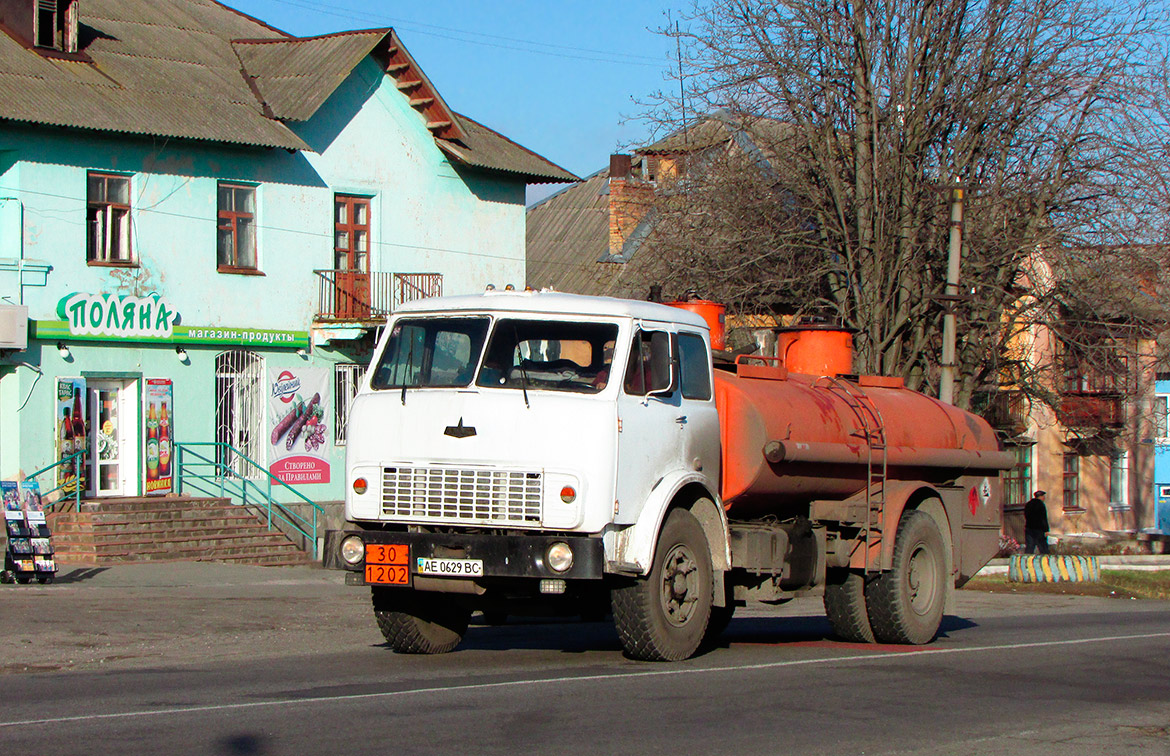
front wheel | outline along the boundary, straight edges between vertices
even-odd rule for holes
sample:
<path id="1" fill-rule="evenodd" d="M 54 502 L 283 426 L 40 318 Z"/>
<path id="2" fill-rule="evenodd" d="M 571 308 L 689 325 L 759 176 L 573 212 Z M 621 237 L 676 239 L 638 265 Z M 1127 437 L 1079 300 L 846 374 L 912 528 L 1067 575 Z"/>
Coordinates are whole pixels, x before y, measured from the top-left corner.
<path id="1" fill-rule="evenodd" d="M 376 621 L 389 646 L 396 652 L 414 654 L 436 654 L 450 652 L 460 643 L 469 623 L 471 610 L 455 601 L 446 594 L 410 591 L 405 589 L 372 588 L 372 599 Z"/>
<path id="2" fill-rule="evenodd" d="M 631 658 L 653 661 L 675 661 L 688 658 L 696 652 L 704 638 L 711 614 L 713 590 L 712 561 L 704 533 L 697 519 L 687 510 L 675 510 L 668 515 L 657 542 L 653 564 L 649 575 L 614 589 L 611 595 L 615 624 L 624 649 Z"/>
<path id="3" fill-rule="evenodd" d="M 945 606 L 948 575 L 944 540 L 934 519 L 927 513 L 915 510 L 907 513 L 902 517 L 896 537 L 892 569 L 869 582 L 865 588 L 865 601 L 874 635 L 879 642 L 921 645 L 930 642 L 938 632 Z"/>

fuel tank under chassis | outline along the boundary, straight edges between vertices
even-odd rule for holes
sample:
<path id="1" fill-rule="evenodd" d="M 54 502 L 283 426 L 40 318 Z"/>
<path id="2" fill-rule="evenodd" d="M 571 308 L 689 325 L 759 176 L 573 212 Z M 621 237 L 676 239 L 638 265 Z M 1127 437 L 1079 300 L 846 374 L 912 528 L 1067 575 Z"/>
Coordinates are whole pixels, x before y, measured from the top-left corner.
<path id="1" fill-rule="evenodd" d="M 992 429 L 982 418 L 902 387 L 898 381 L 862 378 L 857 381 L 778 372 L 776 377 L 750 377 L 715 371 L 715 393 L 722 431 L 722 498 L 732 518 L 762 517 L 795 502 L 845 499 L 865 489 L 869 469 L 880 469 L 884 458 L 887 480 L 918 480 L 940 484 L 964 474 L 1002 469 L 1006 461 Z"/>

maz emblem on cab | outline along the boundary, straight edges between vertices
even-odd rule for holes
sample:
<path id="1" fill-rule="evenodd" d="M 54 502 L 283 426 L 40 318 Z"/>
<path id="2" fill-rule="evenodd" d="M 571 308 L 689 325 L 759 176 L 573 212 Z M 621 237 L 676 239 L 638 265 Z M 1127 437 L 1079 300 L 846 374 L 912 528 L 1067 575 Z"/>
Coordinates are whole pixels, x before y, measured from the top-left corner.
<path id="1" fill-rule="evenodd" d="M 444 435 L 459 439 L 475 436 L 477 432 L 475 426 L 463 426 L 463 418 L 461 417 L 457 426 L 447 426 L 444 431 Z"/>

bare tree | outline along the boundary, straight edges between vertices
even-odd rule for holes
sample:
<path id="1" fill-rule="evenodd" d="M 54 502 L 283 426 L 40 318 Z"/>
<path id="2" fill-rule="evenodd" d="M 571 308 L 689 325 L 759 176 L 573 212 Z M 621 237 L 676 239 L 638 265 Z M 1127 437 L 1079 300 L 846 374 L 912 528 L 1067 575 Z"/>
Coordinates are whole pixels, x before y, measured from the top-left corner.
<path id="1" fill-rule="evenodd" d="M 825 315 L 857 331 L 858 370 L 904 376 L 910 385 L 929 390 L 937 383 L 943 307 L 953 307 L 959 323 L 957 403 L 969 407 L 977 387 L 1002 379 L 1020 329 L 1041 323 L 1060 330 L 1072 314 L 1101 324 L 1152 323 L 1165 315 L 1125 307 L 1161 262 L 1165 218 L 1156 188 L 1167 185 L 1168 119 L 1157 117 L 1159 44 L 1168 28 L 1144 6 L 1059 0 L 716 0 L 696 6 L 684 25 L 663 31 L 681 38 L 683 95 L 663 93 L 647 106 L 647 116 L 667 130 L 682 128 L 681 113 L 715 112 L 762 150 L 754 156 L 729 141 L 727 150 L 695 162 L 685 179 L 663 193 L 656 240 L 663 264 L 648 271 L 677 290 L 696 284 L 747 314 L 778 310 Z M 951 200 L 954 187 L 965 189 L 961 300 L 943 300 Z M 1035 274 L 1039 255 L 1046 274 Z"/>

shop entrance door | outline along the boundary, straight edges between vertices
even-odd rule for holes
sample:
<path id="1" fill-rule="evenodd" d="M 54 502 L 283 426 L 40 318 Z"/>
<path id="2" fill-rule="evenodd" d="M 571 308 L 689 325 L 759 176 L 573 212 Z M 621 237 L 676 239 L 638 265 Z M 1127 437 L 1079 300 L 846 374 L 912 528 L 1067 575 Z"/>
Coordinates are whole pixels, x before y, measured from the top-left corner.
<path id="1" fill-rule="evenodd" d="M 89 379 L 86 384 L 89 397 L 89 495 L 98 497 L 136 495 L 138 491 L 138 454 L 139 440 L 138 381 L 133 379 Z"/>

